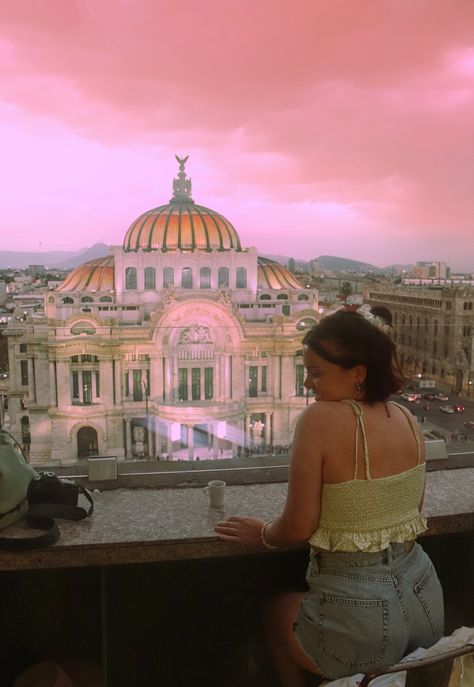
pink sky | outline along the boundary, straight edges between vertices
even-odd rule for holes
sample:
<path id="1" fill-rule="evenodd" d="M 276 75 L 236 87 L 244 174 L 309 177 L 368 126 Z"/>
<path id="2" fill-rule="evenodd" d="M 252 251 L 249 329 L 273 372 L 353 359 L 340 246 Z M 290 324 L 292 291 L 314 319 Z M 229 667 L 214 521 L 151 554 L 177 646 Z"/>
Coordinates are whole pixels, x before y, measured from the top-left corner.
<path id="1" fill-rule="evenodd" d="M 326 253 L 382 264 L 444 259 L 456 269 L 474 270 L 474 2 L 467 0 L 179 0 L 2 0 L 0 7 L 0 140 L 2 156 L 0 250 L 68 249 L 77 249 L 99 241 L 119 245 L 129 225 L 140 213 L 168 201 L 177 167 L 173 154 L 190 155 L 187 171 L 193 180 L 193 199 L 224 214 L 237 228 L 244 246 L 256 246 L 260 253 L 281 254 L 307 259 Z"/>

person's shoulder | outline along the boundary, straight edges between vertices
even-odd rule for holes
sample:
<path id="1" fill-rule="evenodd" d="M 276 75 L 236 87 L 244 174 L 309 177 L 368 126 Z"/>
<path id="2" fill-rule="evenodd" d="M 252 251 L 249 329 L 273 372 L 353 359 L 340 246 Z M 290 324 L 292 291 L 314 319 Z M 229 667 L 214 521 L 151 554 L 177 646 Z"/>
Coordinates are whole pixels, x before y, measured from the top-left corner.
<path id="1" fill-rule="evenodd" d="M 300 417 L 300 424 L 305 425 L 309 425 L 320 431 L 324 431 L 334 422 L 340 420 L 342 414 L 346 414 L 348 406 L 344 403 L 339 401 L 317 401 L 306 407 Z"/>

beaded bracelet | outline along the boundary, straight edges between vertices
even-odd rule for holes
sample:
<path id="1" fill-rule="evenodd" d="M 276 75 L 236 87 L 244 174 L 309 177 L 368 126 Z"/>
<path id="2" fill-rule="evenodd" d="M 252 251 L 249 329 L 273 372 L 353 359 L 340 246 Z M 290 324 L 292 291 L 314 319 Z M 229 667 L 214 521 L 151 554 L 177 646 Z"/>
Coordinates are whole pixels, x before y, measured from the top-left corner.
<path id="1" fill-rule="evenodd" d="M 274 550 L 280 548 L 277 546 L 275 546 L 268 543 L 265 537 L 265 533 L 266 529 L 272 522 L 273 521 L 268 521 L 263 524 L 263 525 L 260 532 L 261 540 L 263 544 L 267 549 Z"/>

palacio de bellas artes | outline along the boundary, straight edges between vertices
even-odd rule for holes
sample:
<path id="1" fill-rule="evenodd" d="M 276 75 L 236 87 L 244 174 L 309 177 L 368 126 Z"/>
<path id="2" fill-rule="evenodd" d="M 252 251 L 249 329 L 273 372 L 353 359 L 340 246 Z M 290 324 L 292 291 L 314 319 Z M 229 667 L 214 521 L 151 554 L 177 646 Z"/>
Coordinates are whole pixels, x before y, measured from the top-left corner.
<path id="1" fill-rule="evenodd" d="M 143 213 L 126 230 L 122 245 L 112 246 L 108 256 L 89 261 L 74 269 L 56 289 L 45 294 L 44 310 L 10 321 L 7 328 L 10 368 L 9 409 L 11 430 L 20 438 L 28 437 L 30 461 L 34 464 L 73 464 L 95 455 L 116 457 L 120 460 L 187 460 L 227 458 L 289 445 L 297 416 L 307 401 L 303 386 L 302 340 L 305 329 L 319 321 L 317 290 L 304 288 L 286 268 L 271 259 L 258 256 L 255 248 L 243 248 L 236 228 L 220 213 L 195 203 L 185 168 L 187 158 L 177 158 L 180 167 L 172 186 L 171 201 Z"/>

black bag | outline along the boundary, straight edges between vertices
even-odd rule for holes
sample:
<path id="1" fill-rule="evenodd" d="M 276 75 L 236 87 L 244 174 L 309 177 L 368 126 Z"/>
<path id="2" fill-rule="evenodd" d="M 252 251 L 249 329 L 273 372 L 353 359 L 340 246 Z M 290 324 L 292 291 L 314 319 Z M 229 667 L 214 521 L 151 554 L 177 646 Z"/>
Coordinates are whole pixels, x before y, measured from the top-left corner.
<path id="1" fill-rule="evenodd" d="M 24 517 L 29 527 L 43 531 L 41 535 L 26 537 L 0 537 L 0 549 L 9 550 L 28 550 L 47 546 L 56 542 L 60 536 L 60 531 L 54 520 L 55 517 L 76 520 L 80 520 L 93 513 L 93 500 L 86 489 L 72 481 L 59 479 L 54 473 L 38 473 L 29 465 L 21 447 L 11 434 L 5 430 L 0 430 L 0 530 L 16 522 Z M 80 492 L 86 497 L 90 505 L 88 511 L 77 505 Z"/>

